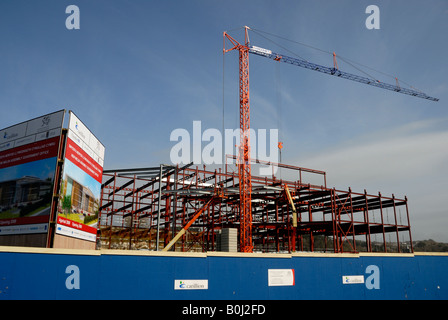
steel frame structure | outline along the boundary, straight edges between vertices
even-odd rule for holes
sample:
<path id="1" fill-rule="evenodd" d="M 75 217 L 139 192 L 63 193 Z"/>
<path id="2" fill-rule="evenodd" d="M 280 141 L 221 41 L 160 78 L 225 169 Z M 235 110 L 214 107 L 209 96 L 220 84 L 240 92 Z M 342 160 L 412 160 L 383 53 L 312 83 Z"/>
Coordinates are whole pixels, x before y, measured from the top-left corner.
<path id="1" fill-rule="evenodd" d="M 401 199 L 372 194 L 338 190 L 326 186 L 326 172 L 281 164 L 268 164 L 273 167 L 295 172 L 286 179 L 277 179 L 273 171 L 271 178 L 252 175 L 252 164 L 267 164 L 250 157 L 249 53 L 315 71 L 396 92 L 433 101 L 439 101 L 419 91 L 401 88 L 396 78 L 396 86 L 339 70 L 335 53 L 333 53 L 333 69 L 300 59 L 278 54 L 263 48 L 250 46 L 248 32 L 250 28 L 246 26 L 244 41 L 242 45 L 227 33 L 223 32 L 223 54 L 235 50 L 239 51 L 239 81 L 240 143 L 236 170 L 229 170 L 227 163 L 225 171 L 207 171 L 205 167 L 192 169 L 190 164 L 183 167 L 164 166 L 148 168 L 113 170 L 105 171 L 102 189 L 99 226 L 103 236 L 109 247 L 123 246 L 123 238 L 129 249 L 140 247 L 143 240 L 147 249 L 158 250 L 216 250 L 216 236 L 220 229 L 230 227 L 239 228 L 239 248 L 240 252 L 323 251 L 341 252 L 378 251 L 413 252 L 407 197 Z M 323 184 L 312 184 L 302 178 L 302 172 L 323 177 Z M 400 234 L 406 234 L 410 244 L 408 248 L 403 248 Z M 395 248 L 389 245 L 385 235 L 396 237 Z M 226 41 L 231 43 L 231 47 L 226 50 Z M 402 207 L 405 211 L 404 220 L 401 211 Z"/>
<path id="2" fill-rule="evenodd" d="M 301 167 L 271 163 L 271 167 L 280 169 L 287 179 L 279 179 L 274 175 L 268 177 L 252 176 L 251 218 L 252 224 L 252 244 L 254 252 L 293 252 L 297 251 L 326 252 L 413 252 L 407 198 L 402 199 L 364 192 L 345 191 L 327 187 L 325 172 Z M 238 172 L 233 163 L 227 163 L 223 173 L 221 169 L 212 171 L 189 165 L 183 167 L 165 166 L 138 169 L 110 170 L 104 172 L 101 198 L 99 226 L 103 246 L 108 248 L 161 250 L 170 244 L 170 250 L 181 251 L 218 251 L 217 238 L 222 228 L 241 228 L 240 201 L 240 182 Z M 297 214 L 297 225 L 293 225 L 293 212 L 284 186 L 289 189 Z M 269 165 L 263 161 L 253 160 L 252 165 Z M 311 178 L 321 181 L 313 184 L 307 182 Z M 178 239 L 174 244 L 170 242 L 176 234 Z M 239 251 L 245 252 L 240 240 Z"/>

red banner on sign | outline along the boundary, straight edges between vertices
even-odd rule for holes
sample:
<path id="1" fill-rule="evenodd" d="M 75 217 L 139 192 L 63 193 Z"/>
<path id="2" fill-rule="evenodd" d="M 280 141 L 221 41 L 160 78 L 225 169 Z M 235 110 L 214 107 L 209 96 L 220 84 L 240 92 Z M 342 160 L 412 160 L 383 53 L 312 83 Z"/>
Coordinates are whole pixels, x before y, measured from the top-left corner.
<path id="1" fill-rule="evenodd" d="M 8 167 L 15 166 L 26 163 L 36 161 L 53 157 L 56 157 L 58 153 L 59 141 L 59 136 L 53 138 L 37 142 L 32 143 L 22 146 L 7 150 L 0 153 L 0 169 Z"/>
<path id="2" fill-rule="evenodd" d="M 97 229 L 93 227 L 86 225 L 82 223 L 76 222 L 72 220 L 62 217 L 60 216 L 62 215 L 58 215 L 57 222 L 60 225 L 62 225 L 79 230 L 93 234 L 97 234 Z"/>
<path id="3" fill-rule="evenodd" d="M 0 227 L 3 226 L 21 225 L 30 224 L 48 223 L 49 216 L 48 215 L 44 215 L 42 216 L 24 217 L 20 217 L 0 220 Z"/>
<path id="4" fill-rule="evenodd" d="M 69 138 L 67 138 L 66 155 L 64 157 L 72 162 L 100 183 L 102 183 L 102 167 L 91 157 L 81 148 Z"/>

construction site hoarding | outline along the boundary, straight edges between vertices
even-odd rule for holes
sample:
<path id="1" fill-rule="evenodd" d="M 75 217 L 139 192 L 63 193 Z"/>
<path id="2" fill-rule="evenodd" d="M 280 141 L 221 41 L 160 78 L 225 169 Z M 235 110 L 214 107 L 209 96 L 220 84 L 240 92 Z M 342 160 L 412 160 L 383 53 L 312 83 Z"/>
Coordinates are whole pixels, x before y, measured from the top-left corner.
<path id="1" fill-rule="evenodd" d="M 14 125 L 0 130 L 0 236 L 9 235 L 47 233 L 52 203 L 52 197 L 55 181 L 58 153 L 61 141 L 61 132 L 64 120 L 65 110 L 62 110 Z"/>
<path id="2" fill-rule="evenodd" d="M 62 176 L 58 209 L 58 215 L 56 229 L 56 233 L 62 235 L 93 242 L 97 241 L 96 240 L 99 204 L 101 192 L 102 173 L 103 169 L 105 148 L 101 143 L 74 113 L 70 111 L 70 115 L 66 142 L 65 147 L 64 166 Z"/>

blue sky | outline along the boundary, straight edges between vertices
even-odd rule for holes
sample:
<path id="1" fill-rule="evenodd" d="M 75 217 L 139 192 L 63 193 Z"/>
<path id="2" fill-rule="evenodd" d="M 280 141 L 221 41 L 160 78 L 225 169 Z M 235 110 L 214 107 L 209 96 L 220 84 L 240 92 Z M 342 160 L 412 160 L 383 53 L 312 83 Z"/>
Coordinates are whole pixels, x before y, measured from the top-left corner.
<path id="1" fill-rule="evenodd" d="M 179 1 L 81 1 L 44 1 L 5 0 L 0 2 L 0 86 L 0 129 L 62 108 L 73 110 L 106 147 L 105 168 L 153 166 L 170 162 L 170 150 L 175 143 L 170 140 L 170 133 L 178 127 L 191 131 L 194 119 L 202 121 L 202 129 L 223 127 L 223 69 L 224 73 L 224 119 L 226 128 L 238 128 L 238 63 L 236 51 L 226 54 L 223 68 L 222 32 L 248 26 L 322 49 L 397 77 L 430 95 L 441 99 L 436 103 L 367 86 L 250 55 L 251 124 L 254 129 L 278 128 L 284 145 L 282 160 L 287 163 L 326 171 L 328 184 L 344 190 L 351 186 L 353 190 L 403 197 L 408 195 L 414 239 L 434 239 L 447 242 L 448 210 L 444 202 L 448 189 L 448 106 L 447 55 L 448 1 L 271 1 L 263 0 L 243 1 L 223 0 Z M 329 66 L 333 63 L 330 55 L 272 37 L 278 43 L 310 61 Z M 366 7 L 374 3 L 380 8 L 380 30 L 369 30 L 365 27 Z M 80 30 L 67 30 L 65 8 L 73 3 L 80 8 Z M 283 52 L 272 43 L 256 34 L 251 34 L 251 44 Z M 348 72 L 360 73 L 339 59 L 339 68 Z M 383 81 L 394 83 L 392 78 L 363 69 Z M 237 29 L 230 34 L 241 41 L 243 30 Z"/>

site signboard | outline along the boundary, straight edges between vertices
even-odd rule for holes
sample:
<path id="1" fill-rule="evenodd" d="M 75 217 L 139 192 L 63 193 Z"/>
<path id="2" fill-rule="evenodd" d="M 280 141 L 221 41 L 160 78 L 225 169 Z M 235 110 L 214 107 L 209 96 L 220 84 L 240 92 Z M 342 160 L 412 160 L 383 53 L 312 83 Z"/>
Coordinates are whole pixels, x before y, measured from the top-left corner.
<path id="1" fill-rule="evenodd" d="M 65 147 L 64 166 L 62 176 L 56 229 L 56 233 L 67 236 L 94 242 L 96 238 L 98 217 L 105 149 L 101 143 L 74 113 L 70 111 L 69 123 Z"/>
<path id="2" fill-rule="evenodd" d="M 0 130 L 0 236 L 7 235 L 41 233 L 47 233 L 52 201 L 57 161 L 65 110 L 55 112 Z"/>

